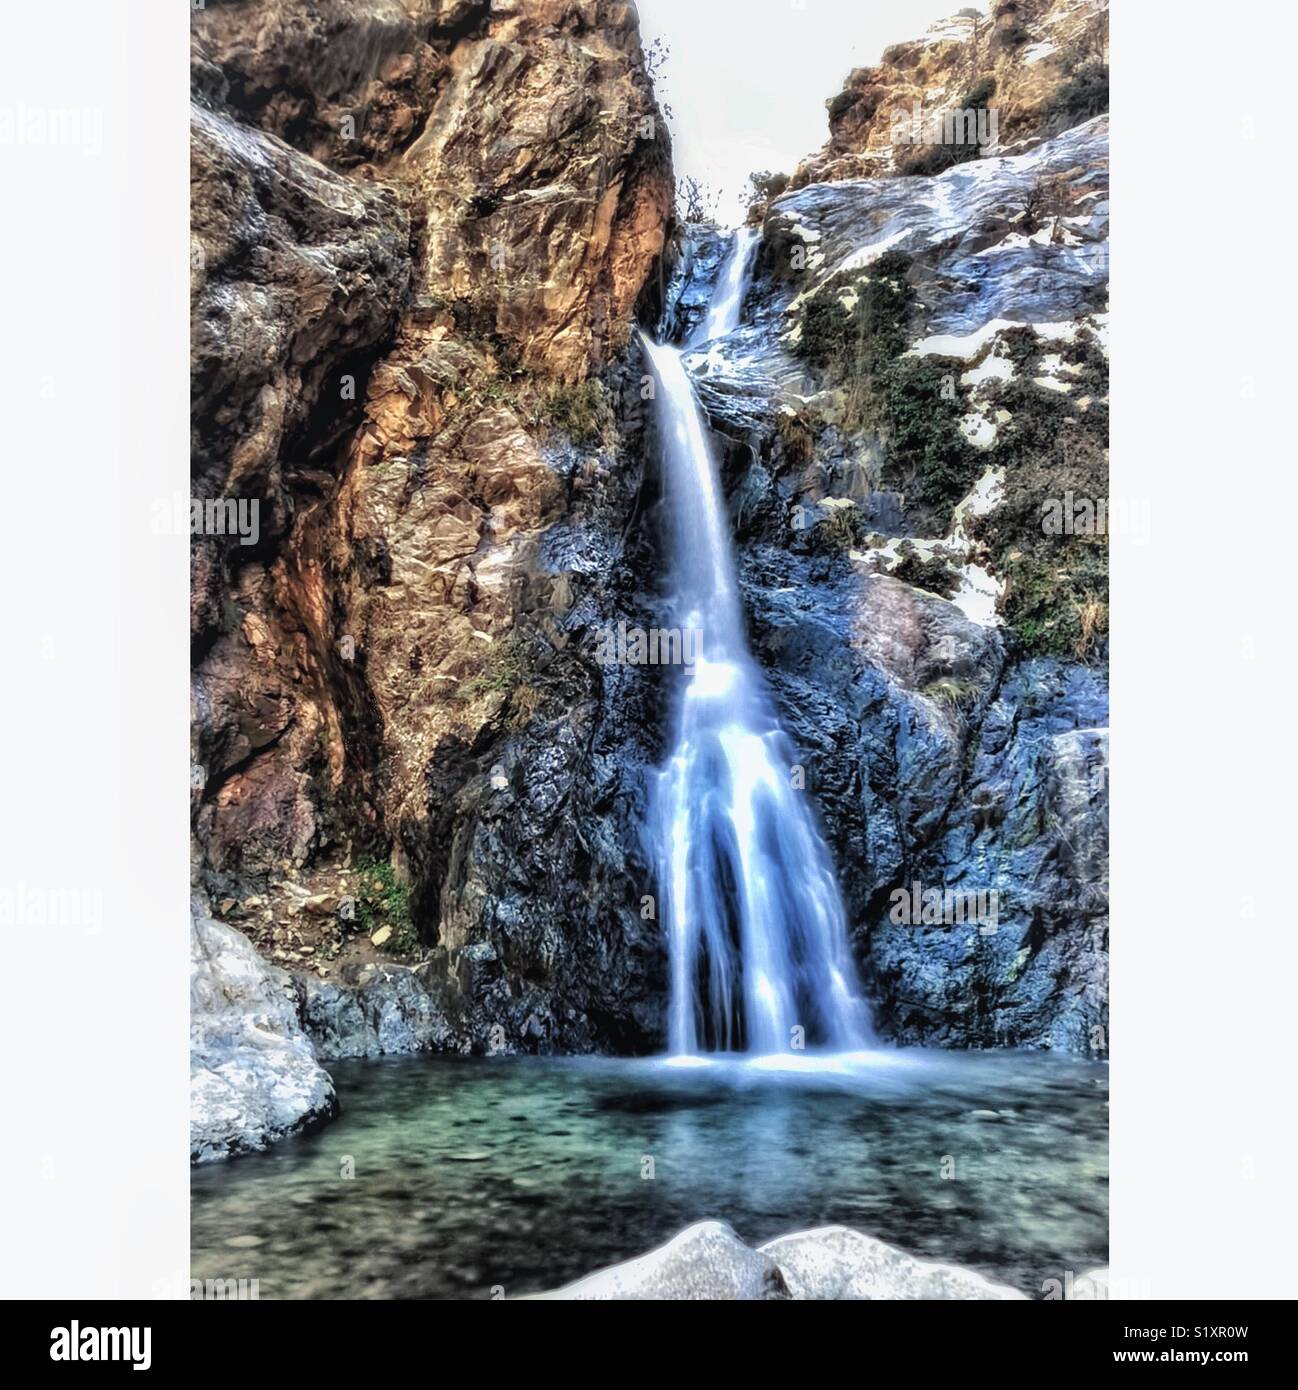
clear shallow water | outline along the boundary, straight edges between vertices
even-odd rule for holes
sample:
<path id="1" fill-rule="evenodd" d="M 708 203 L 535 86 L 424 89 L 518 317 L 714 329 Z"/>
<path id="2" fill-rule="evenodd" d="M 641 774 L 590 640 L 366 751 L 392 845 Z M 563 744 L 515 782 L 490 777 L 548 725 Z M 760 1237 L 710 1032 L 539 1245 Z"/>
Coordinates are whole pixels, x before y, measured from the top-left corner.
<path id="1" fill-rule="evenodd" d="M 646 1060 L 422 1057 L 332 1064 L 343 1113 L 330 1125 L 259 1154 L 194 1170 L 192 1178 L 192 1277 L 258 1279 L 261 1298 L 486 1298 L 497 1284 L 510 1296 L 550 1288 L 653 1247 L 696 1219 L 722 1218 L 750 1243 L 820 1224 L 845 1223 L 923 1256 L 963 1263 L 1039 1297 L 1042 1281 L 1107 1262 L 1107 1068 L 1040 1054 L 894 1052 L 819 1069 L 813 1058 L 791 1073 L 787 1058 L 678 1065 Z M 654 1178 L 642 1178 L 646 1157 L 653 1157 Z M 356 1176 L 339 1176 L 349 1156 Z"/>

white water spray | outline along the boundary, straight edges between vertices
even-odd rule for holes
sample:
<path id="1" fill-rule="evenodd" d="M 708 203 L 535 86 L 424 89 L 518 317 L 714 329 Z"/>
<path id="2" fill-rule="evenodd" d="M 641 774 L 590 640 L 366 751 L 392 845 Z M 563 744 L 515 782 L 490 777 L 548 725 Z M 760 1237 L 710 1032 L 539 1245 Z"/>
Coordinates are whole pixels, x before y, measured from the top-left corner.
<path id="1" fill-rule="evenodd" d="M 683 690 L 672 754 L 654 784 L 651 825 L 671 968 L 669 1039 L 671 1052 L 684 1058 L 704 1050 L 786 1054 L 805 1045 L 852 1052 L 870 1041 L 867 1009 L 859 996 L 844 914 L 830 858 L 796 775 L 794 751 L 779 724 L 765 680 L 748 652 L 718 475 L 699 406 L 677 348 L 644 342 L 655 373 L 667 503 L 672 522 L 675 621 L 702 631 L 702 651 Z M 735 293 L 734 316 L 743 292 L 742 283 Z"/>

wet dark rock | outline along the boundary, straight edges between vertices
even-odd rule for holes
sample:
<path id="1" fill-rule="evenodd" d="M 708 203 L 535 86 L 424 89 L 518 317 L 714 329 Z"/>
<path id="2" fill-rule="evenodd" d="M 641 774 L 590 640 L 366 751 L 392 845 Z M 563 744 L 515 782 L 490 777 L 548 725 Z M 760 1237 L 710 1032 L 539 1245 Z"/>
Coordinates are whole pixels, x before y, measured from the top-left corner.
<path id="1" fill-rule="evenodd" d="M 733 234 L 708 224 L 688 223 L 680 227 L 666 255 L 672 267 L 664 290 L 663 312 L 655 334 L 660 341 L 678 343 L 686 341 L 706 316 L 707 310 L 720 268 L 733 239 Z"/>
<path id="2" fill-rule="evenodd" d="M 294 976 L 297 1005 L 303 1029 L 321 1060 L 453 1050 L 458 1040 L 439 1003 L 435 980 L 430 981 L 427 972 L 398 965 L 347 967 L 338 983 L 309 976 Z"/>
<path id="3" fill-rule="evenodd" d="M 1000 895 L 995 931 L 955 926 L 918 928 L 893 924 L 884 915 L 869 935 L 880 1017 L 897 1037 L 920 1044 L 1042 1047 L 1107 1056 L 1108 919 L 1107 880 L 1108 772 L 1107 695 L 1101 673 L 1089 668 L 1042 659 L 1016 666 L 1003 680 L 975 738 L 970 741 L 968 767 L 942 829 L 913 860 L 913 876 L 927 886 L 977 885 Z"/>

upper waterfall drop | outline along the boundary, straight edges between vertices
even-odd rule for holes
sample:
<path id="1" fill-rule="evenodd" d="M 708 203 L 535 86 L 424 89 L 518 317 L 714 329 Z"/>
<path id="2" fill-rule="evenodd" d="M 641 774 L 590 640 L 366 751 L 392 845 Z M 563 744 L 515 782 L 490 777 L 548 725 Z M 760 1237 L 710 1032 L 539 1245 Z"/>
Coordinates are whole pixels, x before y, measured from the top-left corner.
<path id="1" fill-rule="evenodd" d="M 797 776 L 794 749 L 782 730 L 765 679 L 748 651 L 725 508 L 707 429 L 678 348 L 643 341 L 659 387 L 655 395 L 663 458 L 664 486 L 672 533 L 670 604 L 675 624 L 700 633 L 700 653 L 687 670 L 671 754 L 652 787 L 650 828 L 670 957 L 669 1043 L 679 1057 L 706 1051 L 789 1053 L 808 1045 L 857 1052 L 870 1042 L 868 1011 L 860 996 L 844 913 L 830 857 Z M 733 329 L 746 285 L 742 272 L 734 283 L 727 274 L 719 291 Z M 738 242 L 731 258 L 749 266 L 754 248 Z"/>
<path id="2" fill-rule="evenodd" d="M 734 242 L 719 271 L 717 283 L 705 316 L 689 339 L 688 346 L 698 346 L 732 332 L 738 326 L 743 300 L 751 275 L 752 264 L 760 241 L 758 230 L 742 226 L 736 230 Z"/>

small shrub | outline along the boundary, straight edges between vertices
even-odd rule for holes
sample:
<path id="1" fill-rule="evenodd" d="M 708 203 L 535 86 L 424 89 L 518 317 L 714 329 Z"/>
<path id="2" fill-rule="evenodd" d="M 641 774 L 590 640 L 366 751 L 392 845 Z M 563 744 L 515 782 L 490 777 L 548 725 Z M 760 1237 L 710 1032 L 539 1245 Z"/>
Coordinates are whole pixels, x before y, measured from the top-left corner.
<path id="1" fill-rule="evenodd" d="M 939 359 L 902 357 L 891 364 L 884 378 L 885 420 L 891 455 L 888 470 L 901 490 L 932 511 L 939 525 L 945 525 L 955 504 L 963 497 L 979 473 L 980 461 L 958 428 L 963 411 L 957 373 Z"/>
<path id="2" fill-rule="evenodd" d="M 987 75 L 977 81 L 965 95 L 961 104 L 964 109 L 974 109 L 985 108 L 995 93 L 997 85 L 996 80 L 993 76 Z"/>
<path id="3" fill-rule="evenodd" d="M 1091 60 L 1082 65 L 1070 79 L 1059 86 L 1052 95 L 1048 105 L 1048 115 L 1056 121 L 1070 127 L 1084 122 L 1109 110 L 1109 70 L 1107 64 L 1099 60 Z"/>
<path id="4" fill-rule="evenodd" d="M 371 936 L 385 925 L 392 933 L 382 948 L 395 954 L 410 954 L 418 948 L 418 934 L 411 917 L 409 887 L 399 882 L 394 868 L 388 860 L 363 860 L 357 867 L 354 882 L 357 920 L 367 936 Z"/>
<path id="5" fill-rule="evenodd" d="M 1109 392 L 1109 363 L 1098 338 L 1090 329 L 1081 328 L 1072 342 L 1061 345 L 1061 356 L 1063 360 L 1082 369 L 1080 374 L 1075 377 L 1080 389 L 1093 395 L 1104 396 Z"/>
<path id="6" fill-rule="evenodd" d="M 1060 178 L 1041 175 L 1033 182 L 1024 199 L 1021 230 L 1030 235 L 1040 230 L 1048 224 L 1054 224 L 1069 211 L 1070 203 L 1069 191 L 1066 181 Z"/>
<path id="7" fill-rule="evenodd" d="M 891 571 L 894 577 L 914 586 L 948 599 L 954 594 L 959 586 L 959 576 L 953 568 L 938 556 L 934 555 L 924 558 L 912 547 L 904 547 L 901 562 Z"/>
<path id="8" fill-rule="evenodd" d="M 1102 636 L 1108 633 L 1108 603 L 1088 591 L 1077 604 L 1078 635 L 1073 648 L 1073 654 L 1080 660 L 1088 660 L 1096 649 Z"/>
<path id="9" fill-rule="evenodd" d="M 897 172 L 906 177 L 932 177 L 961 163 L 977 158 L 979 147 L 974 143 L 936 143 L 914 146 L 911 152 L 899 158 L 897 162 Z"/>
<path id="10" fill-rule="evenodd" d="M 794 468 L 804 468 L 812 460 L 814 453 L 814 430 L 803 414 L 781 412 L 776 416 L 775 431 L 783 446 L 785 459 Z"/>
<path id="11" fill-rule="evenodd" d="M 1025 655 L 1046 655 L 1085 660 L 1097 655 L 1100 638 L 1107 629 L 1107 604 L 1096 596 L 1096 589 L 1107 589 L 1107 549 L 1101 545 L 1084 544 L 1063 555 L 1047 561 L 1015 551 L 1002 558 L 999 566 L 1007 582 L 1002 608 L 1007 625 L 1018 640 Z"/>
<path id="12" fill-rule="evenodd" d="M 841 361 L 846 354 L 850 338 L 851 316 L 836 295 L 822 289 L 802 307 L 801 330 L 795 350 L 797 354 L 818 367 L 824 368 Z"/>
<path id="13" fill-rule="evenodd" d="M 789 184 L 789 175 L 765 170 L 751 173 L 749 177 L 750 189 L 745 200 L 749 208 L 765 208 L 767 204 L 786 190 Z"/>
<path id="14" fill-rule="evenodd" d="M 849 550 L 856 547 L 866 530 L 865 523 L 855 504 L 830 507 L 822 524 L 825 536 L 837 547 L 843 550 Z"/>
<path id="15" fill-rule="evenodd" d="M 511 694 L 522 679 L 525 665 L 523 644 L 512 634 L 493 645 L 483 668 L 477 675 L 460 682 L 456 689 L 456 697 L 467 702 L 489 693 Z"/>
<path id="16" fill-rule="evenodd" d="M 526 727 L 544 704 L 544 694 L 535 686 L 524 684 L 513 689 L 510 696 L 510 727 L 516 730 Z"/>
<path id="17" fill-rule="evenodd" d="M 544 398 L 541 411 L 542 420 L 563 431 L 578 445 L 589 445 L 599 442 L 612 423 L 611 409 L 602 385 L 598 380 L 592 378 L 576 385 L 561 384 L 552 388 Z"/>
<path id="18" fill-rule="evenodd" d="M 1030 31 L 1023 22 L 1016 17 L 1007 24 L 997 26 L 991 39 L 993 48 L 1008 52 L 1016 50 L 1029 42 L 1032 36 Z"/>
<path id="19" fill-rule="evenodd" d="M 976 682 L 949 677 L 942 677 L 930 683 L 921 689 L 919 693 L 924 696 L 952 709 L 961 709 L 976 699 L 979 688 Z"/>
<path id="20" fill-rule="evenodd" d="M 904 176 L 933 176 L 961 163 L 971 161 L 979 156 L 980 146 L 975 140 L 949 141 L 914 146 L 911 151 L 897 158 L 897 171 Z M 991 76 L 985 76 L 974 83 L 954 109 L 960 111 L 985 112 L 988 104 L 996 89 L 996 79 Z M 973 130 L 977 131 L 989 128 L 989 123 L 979 121 L 975 114 Z"/>

